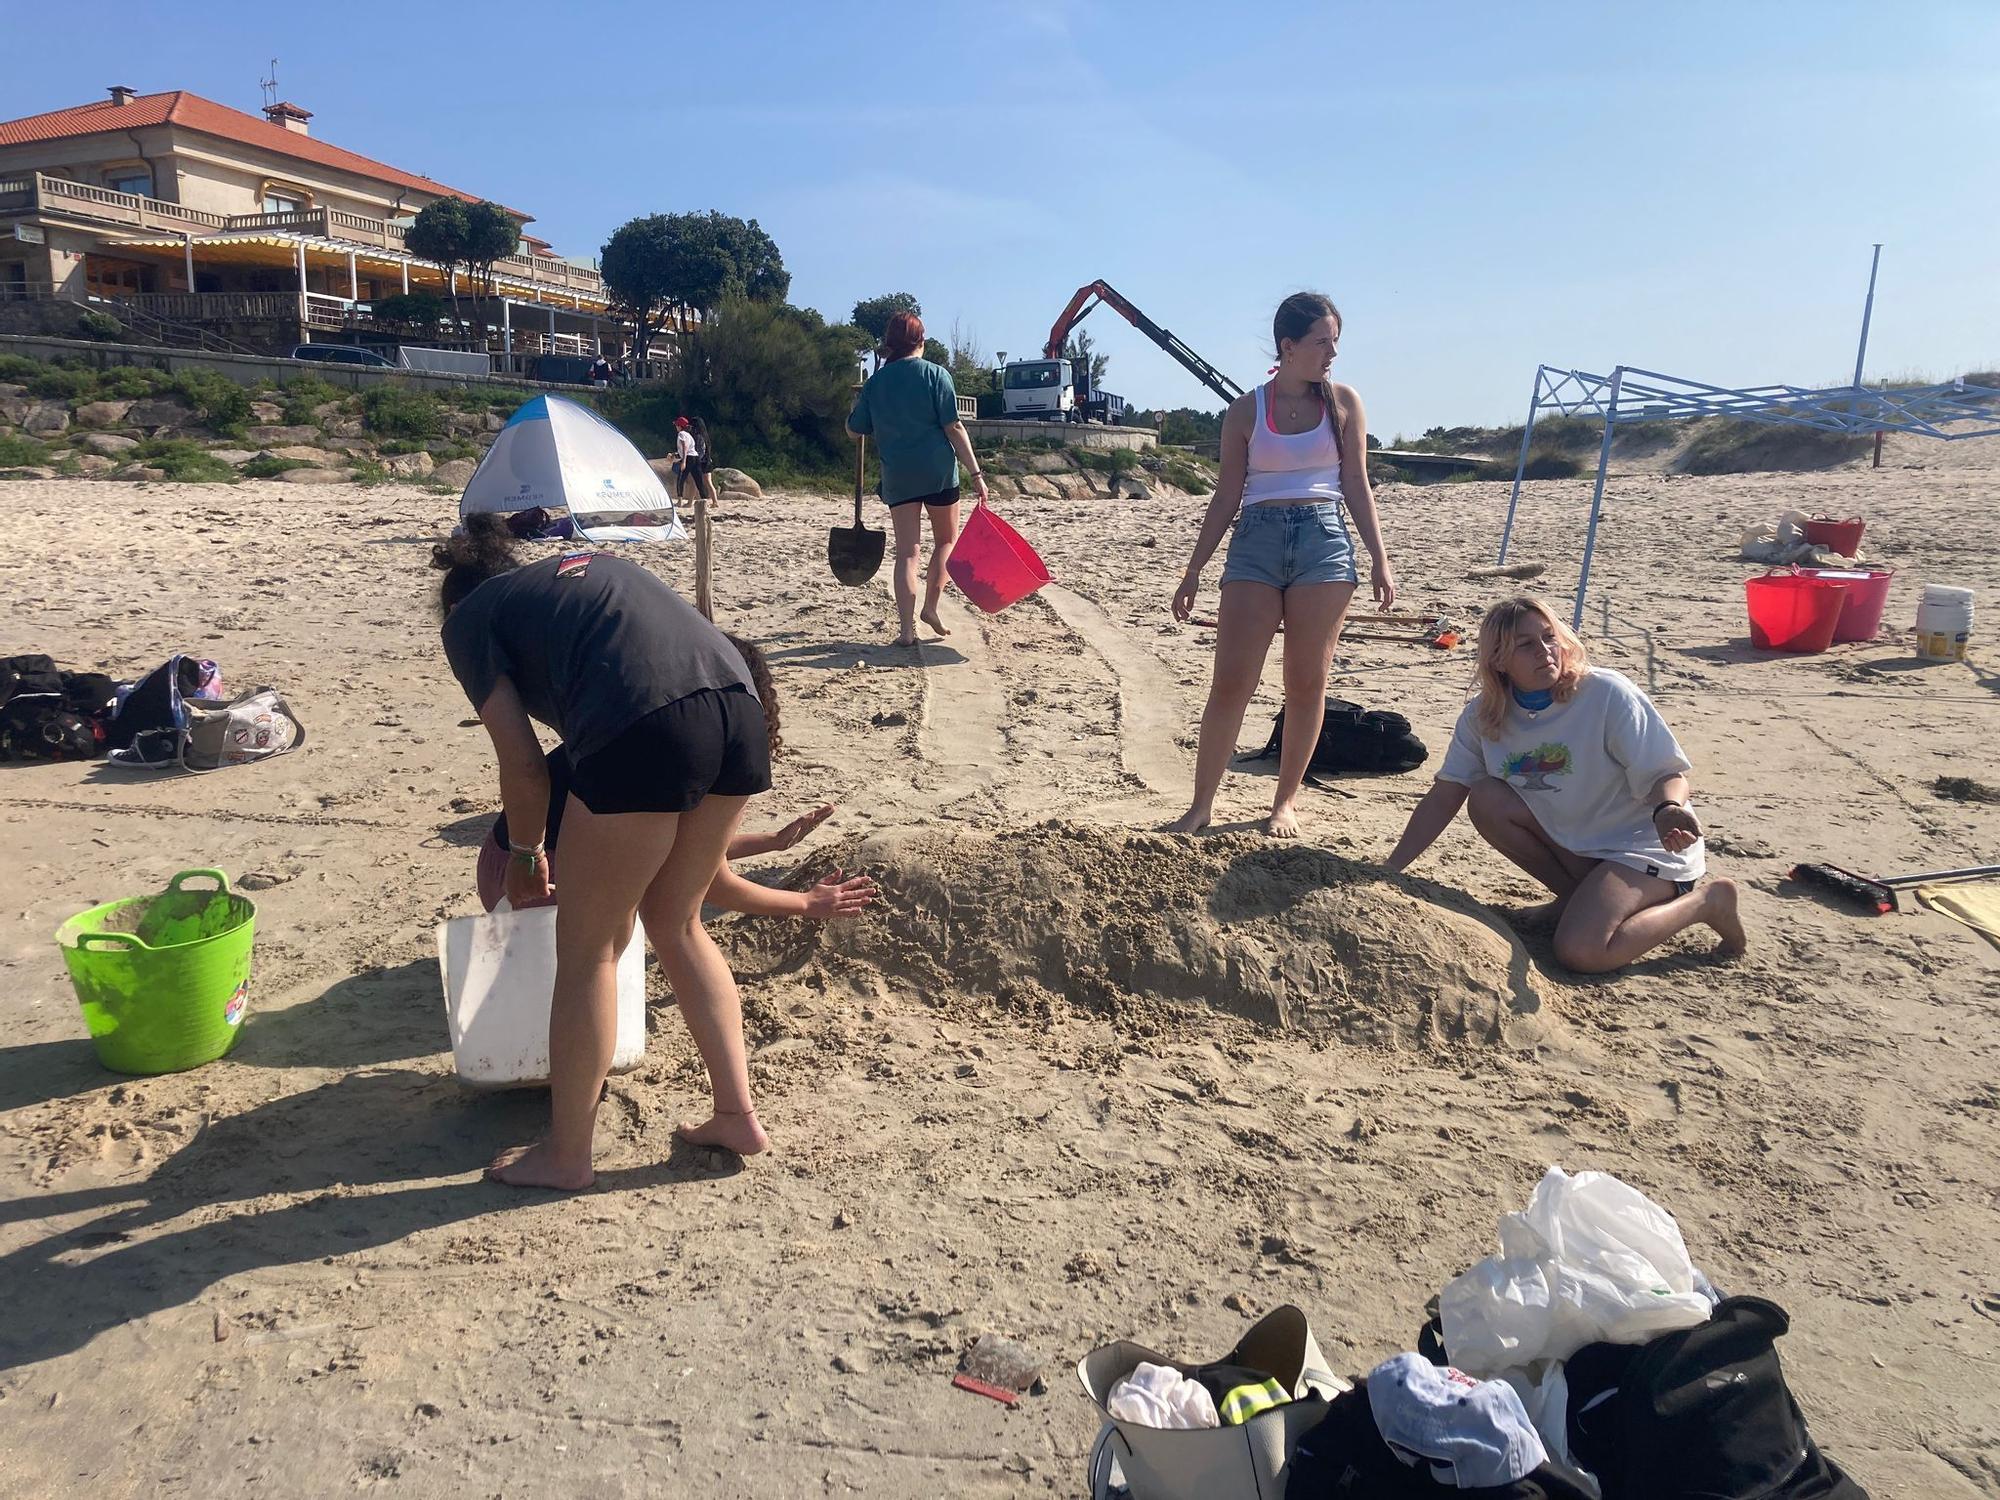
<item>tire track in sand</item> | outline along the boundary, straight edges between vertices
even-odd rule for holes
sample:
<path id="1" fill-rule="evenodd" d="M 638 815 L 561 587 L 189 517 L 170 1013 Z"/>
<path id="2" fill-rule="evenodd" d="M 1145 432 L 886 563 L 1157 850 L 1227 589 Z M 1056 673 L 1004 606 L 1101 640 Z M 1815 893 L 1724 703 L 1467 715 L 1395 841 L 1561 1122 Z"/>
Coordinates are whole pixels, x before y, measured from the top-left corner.
<path id="1" fill-rule="evenodd" d="M 1109 666 L 1117 688 L 1119 753 L 1122 768 L 1154 793 L 1171 796 L 1186 789 L 1192 782 L 1192 763 L 1176 741 L 1191 723 L 1186 713 L 1150 685 L 1169 678 L 1169 668 L 1160 658 L 1133 640 L 1100 605 L 1058 585 L 1047 584 L 1039 592 L 1061 621 Z"/>

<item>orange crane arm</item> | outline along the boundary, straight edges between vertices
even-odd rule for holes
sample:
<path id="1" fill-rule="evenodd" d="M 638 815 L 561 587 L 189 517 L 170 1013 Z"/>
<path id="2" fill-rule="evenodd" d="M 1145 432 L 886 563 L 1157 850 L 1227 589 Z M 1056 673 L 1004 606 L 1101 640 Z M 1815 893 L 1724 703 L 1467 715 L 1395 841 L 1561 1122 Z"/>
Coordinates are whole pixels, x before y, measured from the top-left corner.
<path id="1" fill-rule="evenodd" d="M 1101 278 L 1078 289 L 1052 327 L 1043 358 L 1059 360 L 1072 328 L 1100 303 L 1110 306 L 1228 404 L 1243 394 L 1242 388 L 1201 357 L 1176 336 L 1155 323 Z"/>

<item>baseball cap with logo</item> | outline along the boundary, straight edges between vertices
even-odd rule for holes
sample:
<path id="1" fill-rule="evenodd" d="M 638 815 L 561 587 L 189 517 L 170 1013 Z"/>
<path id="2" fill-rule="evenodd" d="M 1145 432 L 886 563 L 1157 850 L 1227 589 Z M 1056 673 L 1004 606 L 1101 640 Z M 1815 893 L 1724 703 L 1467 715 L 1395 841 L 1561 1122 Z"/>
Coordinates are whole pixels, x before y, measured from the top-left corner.
<path id="1" fill-rule="evenodd" d="M 1382 1440 L 1407 1464 L 1426 1463 L 1437 1481 L 1461 1489 L 1515 1483 L 1549 1460 L 1545 1446 L 1529 1419 L 1518 1393 L 1505 1381 L 1478 1381 L 1454 1368 L 1434 1366 L 1415 1353 L 1403 1353 L 1381 1363 L 1367 1377 L 1369 1403 Z"/>

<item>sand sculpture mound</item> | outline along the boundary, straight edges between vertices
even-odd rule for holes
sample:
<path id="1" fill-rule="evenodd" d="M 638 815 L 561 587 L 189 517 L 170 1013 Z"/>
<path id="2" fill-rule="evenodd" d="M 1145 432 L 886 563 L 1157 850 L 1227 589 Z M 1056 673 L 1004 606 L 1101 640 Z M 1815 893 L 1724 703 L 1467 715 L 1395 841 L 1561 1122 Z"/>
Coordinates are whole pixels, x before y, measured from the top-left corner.
<path id="1" fill-rule="evenodd" d="M 763 950 L 763 963 L 780 968 L 816 965 L 833 977 L 862 965 L 889 988 L 947 1005 L 954 996 L 1020 1002 L 1053 995 L 1149 1027 L 1208 1008 L 1318 1038 L 1401 1046 L 1456 1041 L 1515 1047 L 1533 1045 L 1546 1021 L 1525 953 L 1510 932 L 1467 899 L 1404 882 L 1318 849 L 1241 835 L 1197 839 L 1053 823 L 992 836 L 927 831 L 880 836 L 824 861 L 868 870 L 880 884 L 883 903 L 866 918 L 794 933 L 789 951 Z M 753 944 L 780 924 L 740 927 L 736 941 Z"/>

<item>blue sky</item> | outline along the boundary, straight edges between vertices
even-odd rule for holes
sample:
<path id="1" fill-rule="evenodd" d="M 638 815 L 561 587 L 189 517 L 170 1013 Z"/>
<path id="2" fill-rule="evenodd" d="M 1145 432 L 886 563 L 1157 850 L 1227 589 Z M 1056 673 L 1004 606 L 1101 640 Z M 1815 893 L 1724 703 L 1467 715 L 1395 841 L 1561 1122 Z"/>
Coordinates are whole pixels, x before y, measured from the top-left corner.
<path id="1" fill-rule="evenodd" d="M 1347 317 L 1340 365 L 1385 437 L 1439 423 L 1519 421 L 1537 362 L 1602 370 L 1619 361 L 1722 383 L 1843 381 L 1849 373 L 1871 241 L 1887 242 L 1868 367 L 1872 375 L 2000 366 L 2000 2 L 1684 1 L 1673 5 L 1407 0 L 1369 4 L 983 3 L 386 5 L 102 4 L 91 11 L 92 46 L 75 46 L 75 20 L 48 6 L 10 17 L 0 72 L 0 119 L 100 98 L 107 84 L 191 90 L 254 112 L 268 58 L 320 137 L 525 209 L 562 252 L 588 255 L 633 214 L 707 207 L 759 219 L 784 251 L 796 300 L 838 317 L 865 294 L 914 291 L 936 336 L 957 325 L 987 352 L 1031 353 L 1074 288 L 1101 276 L 1243 384 L 1267 368 L 1270 310 L 1290 290 L 1324 289 Z M 1107 385 L 1143 405 L 1212 405 L 1206 391 L 1122 322 L 1101 311 L 1085 325 L 1112 356 Z"/>

